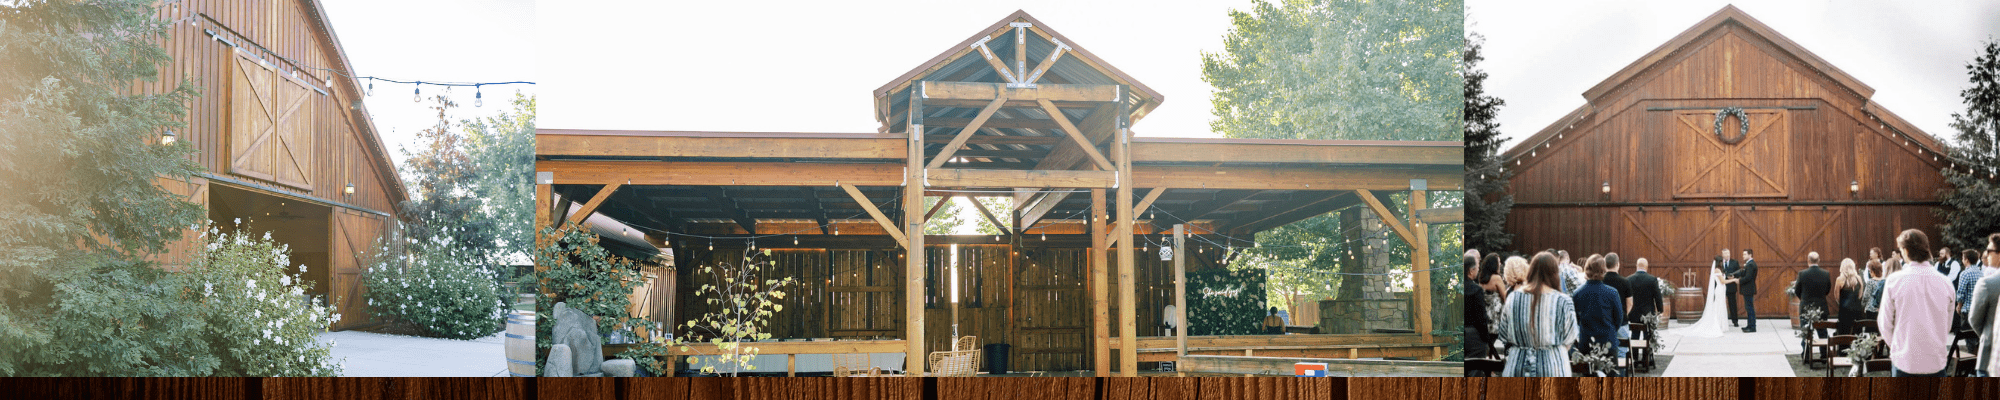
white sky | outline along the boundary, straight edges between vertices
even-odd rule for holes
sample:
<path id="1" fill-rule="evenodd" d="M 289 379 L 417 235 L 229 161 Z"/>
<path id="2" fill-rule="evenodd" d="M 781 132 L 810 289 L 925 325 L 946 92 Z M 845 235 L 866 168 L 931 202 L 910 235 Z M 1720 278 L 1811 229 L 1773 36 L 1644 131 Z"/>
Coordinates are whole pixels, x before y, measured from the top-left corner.
<path id="1" fill-rule="evenodd" d="M 1157 1 L 905 1 L 676 1 L 579 0 L 542 2 L 536 11 L 535 58 L 542 72 L 539 126 L 548 128 L 722 131 L 875 132 L 872 91 L 1020 8 L 1168 99 L 1133 128 L 1141 136 L 1220 137 L 1210 131 L 1210 86 L 1201 80 L 1200 51 L 1219 51 L 1230 24 L 1228 9 L 1249 7 L 1249 0 L 1206 1 L 1195 4 L 1163 4 Z"/>
<path id="2" fill-rule="evenodd" d="M 1541 2 L 1468 0 L 1468 31 L 1486 36 L 1485 59 L 1479 66 L 1490 74 L 1485 89 L 1508 102 L 1498 114 L 1503 136 L 1516 140 L 1531 135 L 1584 104 L 1582 93 L 1730 3 L 1876 91 L 1872 99 L 1934 137 L 1947 140 L 1955 133 L 1949 126 L 1952 113 L 1965 110 L 1957 93 L 1968 86 L 1964 66 L 1976 56 L 1982 42 L 2000 34 L 2000 3 L 1990 0 L 1905 2 L 1837 0 L 1797 1 L 1604 1 L 1570 0 Z"/>
<path id="3" fill-rule="evenodd" d="M 513 81 L 535 81 L 534 49 L 525 47 L 535 33 L 535 3 L 531 0 L 340 0 L 321 3 L 357 76 L 372 76 L 407 81 L 484 82 Z M 363 100 L 387 149 L 399 166 L 404 158 L 401 147 L 417 147 L 411 142 L 415 133 L 436 123 L 436 115 L 428 103 L 413 102 L 413 85 L 376 82 L 373 94 Z M 461 106 L 452 111 L 452 120 L 486 117 L 508 109 L 513 93 L 535 94 L 536 85 L 507 85 L 482 89 L 485 101 L 484 107 L 474 107 L 474 91 L 471 87 L 453 89 L 449 94 Z M 426 98 L 443 91 L 442 87 L 425 85 L 423 91 Z"/>

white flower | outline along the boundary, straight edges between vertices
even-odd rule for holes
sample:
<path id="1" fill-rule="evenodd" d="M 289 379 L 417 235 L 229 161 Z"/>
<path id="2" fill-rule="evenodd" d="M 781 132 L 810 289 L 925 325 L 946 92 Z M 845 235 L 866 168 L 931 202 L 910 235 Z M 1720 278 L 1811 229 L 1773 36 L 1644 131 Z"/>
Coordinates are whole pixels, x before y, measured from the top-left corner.
<path id="1" fill-rule="evenodd" d="M 308 267 L 304 264 L 300 264 L 299 267 L 300 273 L 305 273 L 308 271 Z"/>
<path id="2" fill-rule="evenodd" d="M 204 282 L 204 296 L 213 296 L 213 283 Z"/>
<path id="3" fill-rule="evenodd" d="M 261 310 L 253 310 L 253 318 L 261 318 Z M 266 330 L 266 336 L 268 336 L 268 330 Z"/>
<path id="4" fill-rule="evenodd" d="M 291 286 L 291 278 L 287 275 L 281 275 L 280 280 L 281 285 L 287 286 Z"/>
<path id="5" fill-rule="evenodd" d="M 261 339 L 253 339 L 253 345 L 261 345 Z"/>
<path id="6" fill-rule="evenodd" d="M 255 289 L 257 286 L 256 282 L 253 280 L 246 280 L 248 288 L 253 289 Z"/>

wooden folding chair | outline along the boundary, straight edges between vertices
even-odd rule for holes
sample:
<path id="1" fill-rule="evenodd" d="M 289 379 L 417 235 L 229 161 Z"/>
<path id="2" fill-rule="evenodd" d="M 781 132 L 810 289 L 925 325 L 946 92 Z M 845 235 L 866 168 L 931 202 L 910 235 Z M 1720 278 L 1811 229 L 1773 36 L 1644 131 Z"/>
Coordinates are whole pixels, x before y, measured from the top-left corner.
<path id="1" fill-rule="evenodd" d="M 1813 356 L 1817 354 L 1824 356 L 1830 338 L 1820 338 L 1817 333 L 1827 329 L 1833 329 L 1838 326 L 1836 322 L 1828 321 L 1820 321 L 1814 323 L 1811 327 L 1815 333 L 1814 338 L 1808 340 L 1802 352 L 1802 362 L 1809 368 L 1813 368 L 1815 361 L 1824 364 L 1830 360 L 1824 357 L 1816 359 Z"/>
<path id="2" fill-rule="evenodd" d="M 1827 339 L 1827 346 L 1822 347 L 1822 358 L 1828 362 L 1828 370 L 1827 377 L 1835 377 L 1835 373 L 1843 368 L 1850 368 L 1854 365 L 1851 359 L 1840 352 L 1850 348 L 1857 337 L 1853 335 L 1838 335 Z"/>
<path id="3" fill-rule="evenodd" d="M 1948 366 L 1953 370 L 1952 377 L 1971 377 L 1973 372 L 1977 367 L 1978 358 L 1977 353 L 1979 337 L 1976 331 L 1965 330 L 1955 332 L 1951 348 Z"/>
<path id="4" fill-rule="evenodd" d="M 1630 367 L 1640 372 L 1649 372 L 1655 365 L 1654 355 L 1650 340 L 1657 340 L 1652 332 L 1646 331 L 1646 324 L 1640 323 L 1631 323 L 1628 327 L 1635 337 L 1644 332 L 1647 339 L 1626 339 L 1621 341 L 1621 345 L 1627 347 Z"/>

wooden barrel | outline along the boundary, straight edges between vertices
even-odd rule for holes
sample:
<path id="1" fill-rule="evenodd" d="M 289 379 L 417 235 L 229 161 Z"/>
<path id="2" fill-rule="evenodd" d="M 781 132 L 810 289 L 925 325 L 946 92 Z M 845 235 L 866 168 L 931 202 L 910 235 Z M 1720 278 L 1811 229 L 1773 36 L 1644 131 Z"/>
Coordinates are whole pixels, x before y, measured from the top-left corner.
<path id="1" fill-rule="evenodd" d="M 1694 287 L 1681 287 L 1676 290 L 1676 300 L 1673 306 L 1675 319 L 1685 322 L 1692 322 L 1699 319 L 1702 315 L 1705 299 L 1705 294 L 1701 293 L 1703 289 Z"/>
<path id="2" fill-rule="evenodd" d="M 535 341 L 536 317 L 532 312 L 518 311 L 507 315 L 505 334 L 505 352 L 509 376 L 520 377 L 534 377 L 536 369 L 536 352 Z"/>

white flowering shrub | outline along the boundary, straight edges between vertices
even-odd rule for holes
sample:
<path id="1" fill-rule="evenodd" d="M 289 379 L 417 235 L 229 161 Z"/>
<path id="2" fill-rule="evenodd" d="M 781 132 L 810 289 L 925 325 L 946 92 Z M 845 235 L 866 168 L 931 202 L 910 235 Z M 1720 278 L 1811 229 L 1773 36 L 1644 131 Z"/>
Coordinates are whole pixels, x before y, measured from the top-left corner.
<path id="1" fill-rule="evenodd" d="M 443 238 L 424 240 L 388 237 L 385 241 L 402 241 L 398 246 L 379 246 L 364 274 L 369 308 L 374 315 L 409 324 L 426 336 L 463 340 L 478 339 L 503 330 L 502 320 L 508 308 L 498 284 L 498 267 L 481 264 L 479 257 L 450 240 Z"/>
<path id="2" fill-rule="evenodd" d="M 315 338 L 341 317 L 336 311 L 308 300 L 305 294 L 311 283 L 286 273 L 291 267 L 288 247 L 270 240 L 268 232 L 257 238 L 245 233 L 224 233 L 211 229 L 203 235 L 207 242 L 181 276 L 181 291 L 197 305 L 207 326 L 204 333 L 211 350 L 220 361 L 215 370 L 203 375 L 226 376 L 338 376 L 341 372 L 340 364 L 329 355 L 334 343 L 320 343 Z M 301 273 L 314 266 L 300 266 Z"/>

